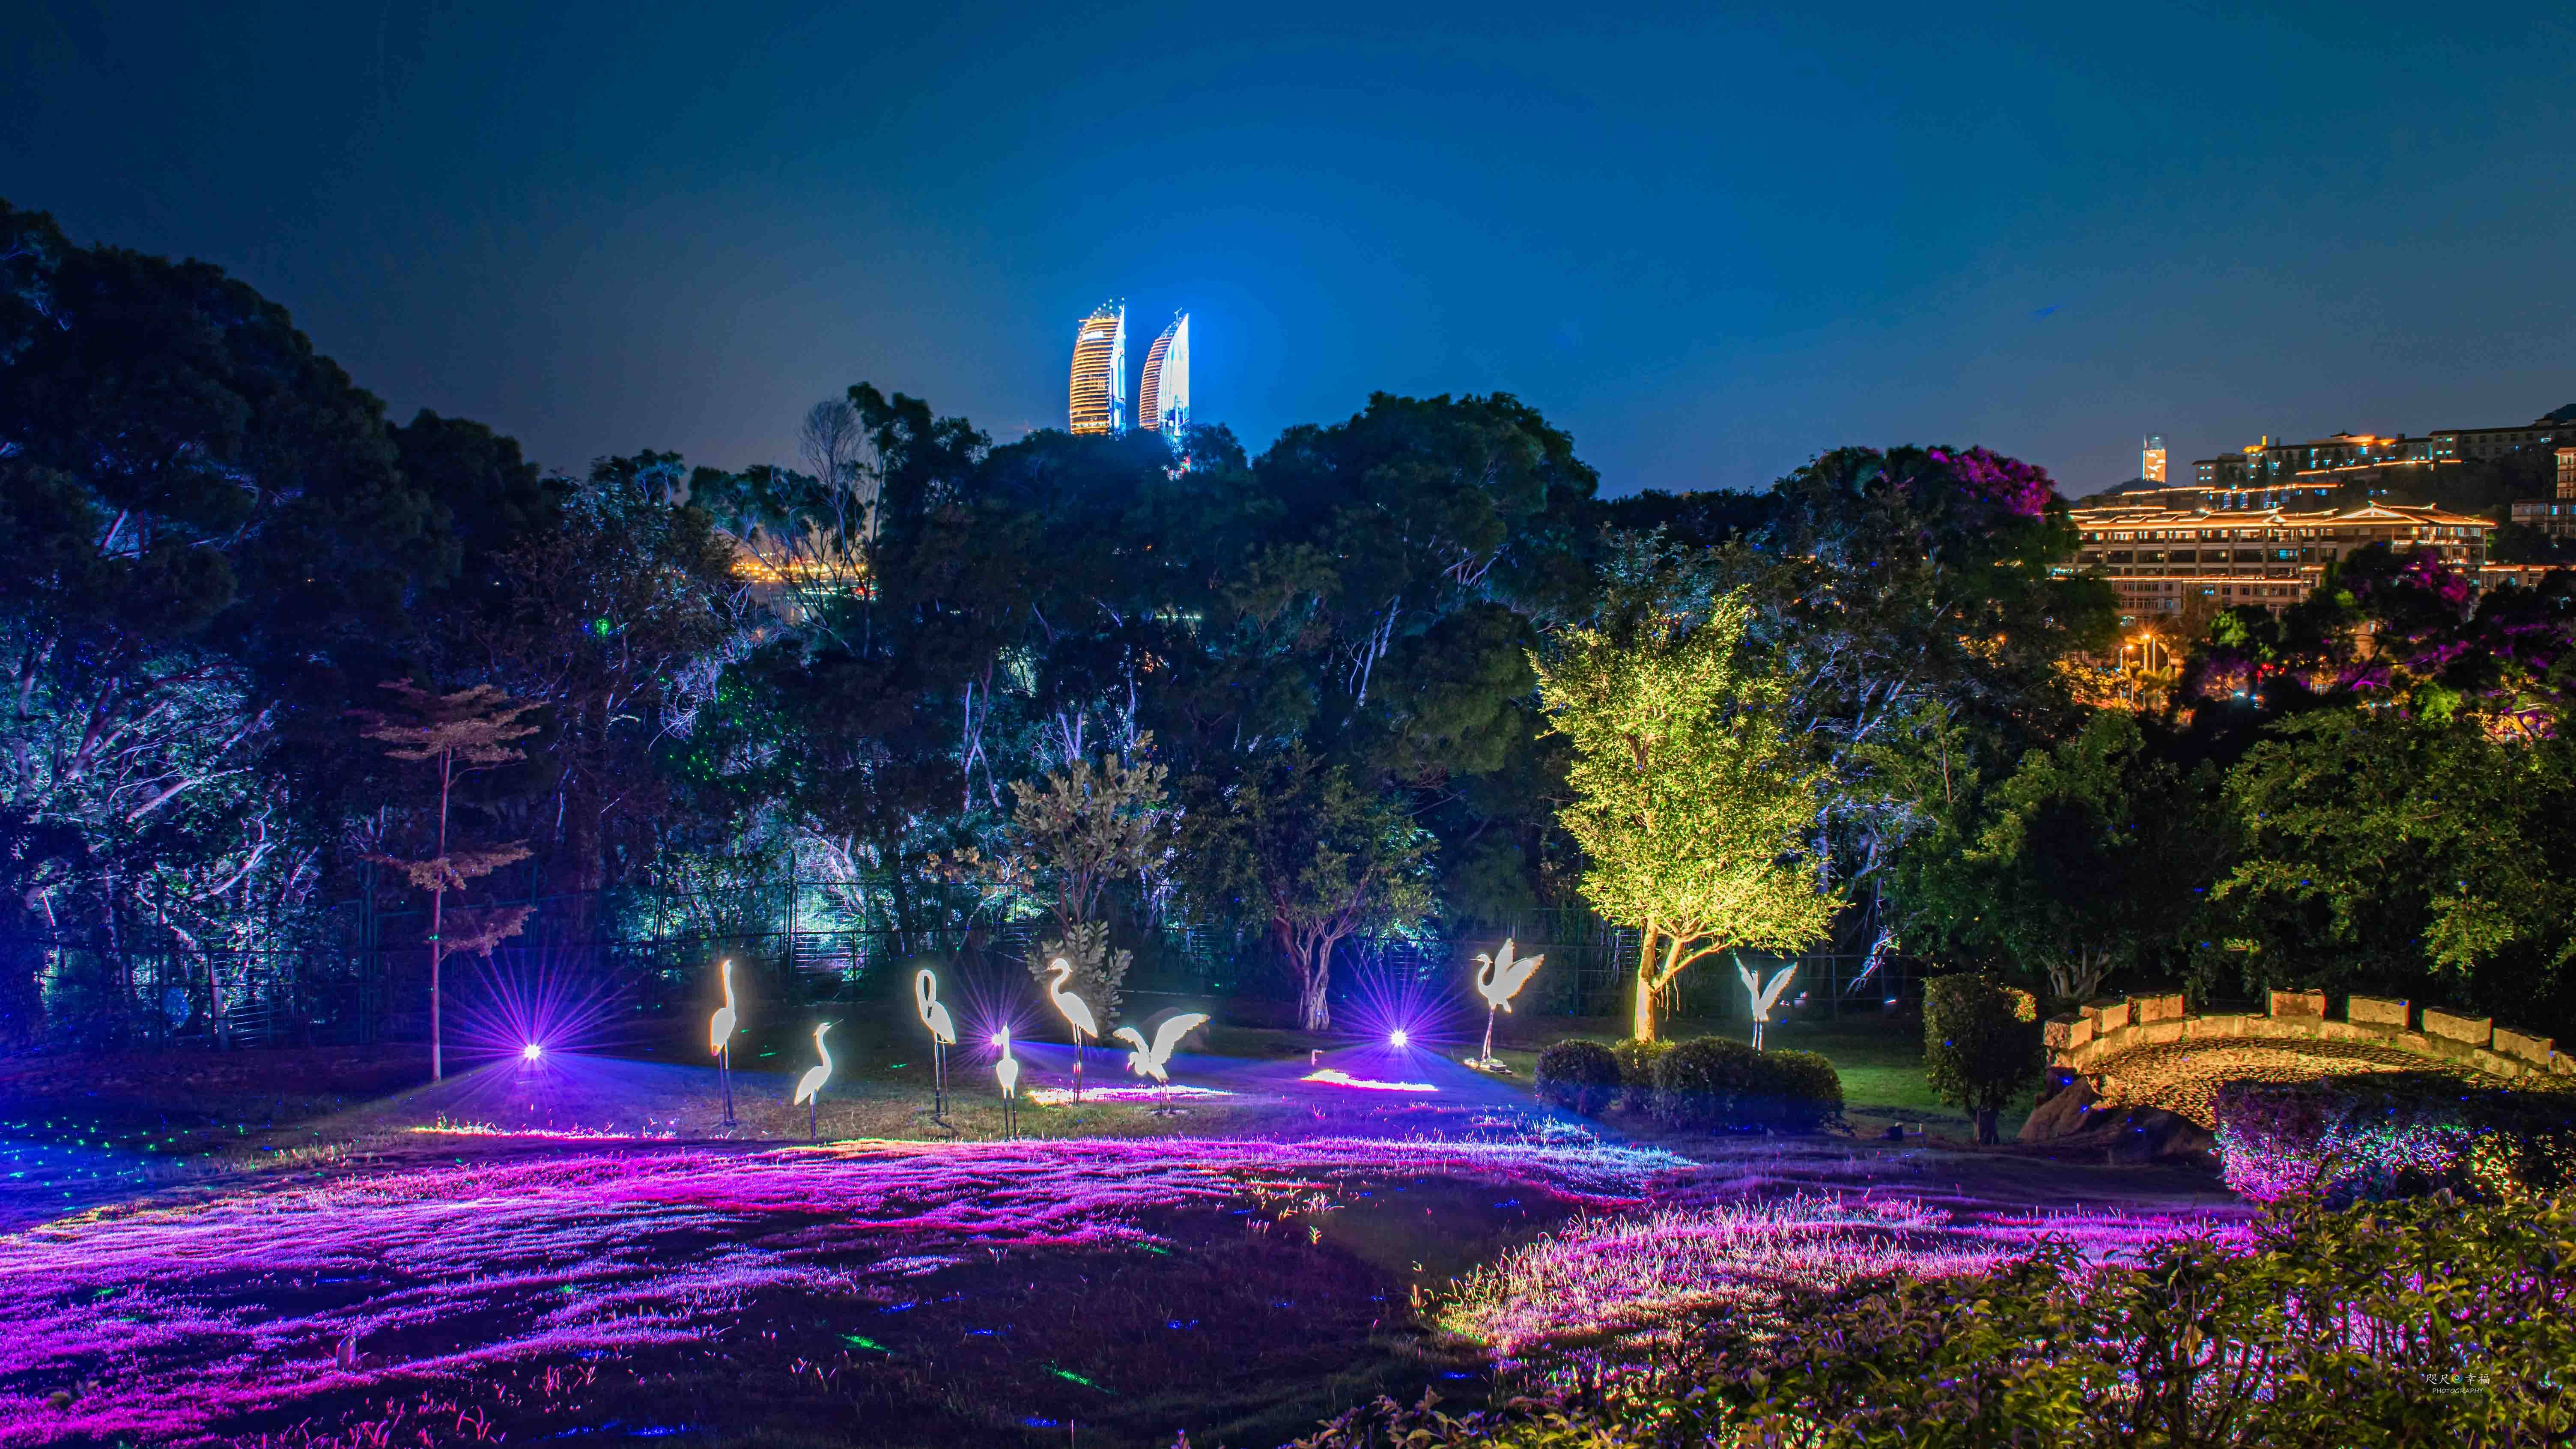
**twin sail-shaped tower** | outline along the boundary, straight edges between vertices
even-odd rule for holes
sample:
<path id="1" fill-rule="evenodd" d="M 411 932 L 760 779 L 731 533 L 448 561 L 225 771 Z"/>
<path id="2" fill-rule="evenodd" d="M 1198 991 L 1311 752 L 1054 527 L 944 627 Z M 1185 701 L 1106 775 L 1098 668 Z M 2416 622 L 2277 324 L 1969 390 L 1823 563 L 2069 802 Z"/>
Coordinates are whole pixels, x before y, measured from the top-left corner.
<path id="1" fill-rule="evenodd" d="M 1156 430 L 1177 443 L 1189 421 L 1189 317 L 1182 311 L 1155 339 L 1147 352 L 1133 419 L 1128 413 L 1125 314 L 1124 302 L 1110 302 L 1085 317 L 1078 328 L 1070 372 L 1069 429 L 1074 434 L 1113 434 L 1126 432 L 1130 426 Z"/>

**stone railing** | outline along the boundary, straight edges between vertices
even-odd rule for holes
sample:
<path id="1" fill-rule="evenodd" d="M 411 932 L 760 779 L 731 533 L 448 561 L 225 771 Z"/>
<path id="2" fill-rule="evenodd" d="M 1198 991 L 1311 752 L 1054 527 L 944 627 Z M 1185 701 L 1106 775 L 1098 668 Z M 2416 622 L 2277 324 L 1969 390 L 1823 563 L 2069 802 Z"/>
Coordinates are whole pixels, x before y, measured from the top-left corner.
<path id="1" fill-rule="evenodd" d="M 2552 1039 L 2494 1025 L 2491 1018 L 2458 1016 L 2429 1006 L 2420 1011 L 2420 1024 L 2407 1001 L 2355 996 L 2346 998 L 2344 1020 L 2329 1019 L 2324 992 L 2271 992 L 2269 1014 L 2189 1015 L 2180 993 L 2089 1002 L 2076 1014 L 2057 1017 L 2045 1024 L 2052 1066 L 2091 1077 L 2108 1058 L 2134 1047 L 2180 1040 L 2297 1039 L 2371 1043 L 2506 1078 L 2576 1074 L 2576 1058 L 2555 1051 Z"/>

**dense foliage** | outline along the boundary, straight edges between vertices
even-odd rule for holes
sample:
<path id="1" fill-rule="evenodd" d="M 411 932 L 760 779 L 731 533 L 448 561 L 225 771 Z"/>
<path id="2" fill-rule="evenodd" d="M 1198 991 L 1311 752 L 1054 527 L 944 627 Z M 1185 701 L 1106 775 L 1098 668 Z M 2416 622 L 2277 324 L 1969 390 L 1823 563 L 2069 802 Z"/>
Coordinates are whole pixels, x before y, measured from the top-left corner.
<path id="1" fill-rule="evenodd" d="M 1571 437 L 1514 397 L 1374 397 L 1343 421 L 1294 426 L 1256 456 L 1219 426 L 1181 441 L 1039 432 L 1004 445 L 922 400 L 859 382 L 806 413 L 798 466 L 712 467 L 646 449 L 552 472 L 484 425 L 427 412 L 397 425 L 272 304 L 214 267 L 71 244 L 45 216 L 0 206 L 0 647 L 12 706 L 0 723 L 0 1041 L 125 1032 L 164 963 L 218 1016 L 254 961 L 346 961 L 353 941 L 426 960 L 427 916 L 375 862 L 436 856 L 436 792 L 351 727 L 391 679 L 534 703 L 525 758 L 458 785 L 445 813 L 466 839 L 523 842 L 530 854 L 444 906 L 532 905 L 529 941 L 596 943 L 636 931 L 636 892 L 693 932 L 775 933 L 798 908 L 867 960 L 955 950 L 1008 925 L 1011 951 L 1078 954 L 1090 990 L 1167 936 L 1253 962 L 1322 1026 L 1354 949 L 1565 912 L 1638 930 L 1625 1007 L 1644 1036 L 1684 970 L 1733 944 L 1885 960 L 1985 970 L 2052 998 L 2182 981 L 2204 996 L 2283 986 L 2354 988 L 2503 1012 L 2543 1031 L 2576 1018 L 2576 749 L 2562 723 L 2576 675 L 2576 575 L 2480 596 L 2432 557 L 2366 549 L 2287 614 L 2225 610 L 2164 641 L 2181 670 L 2115 691 L 2116 605 L 2104 582 L 2070 570 L 2076 535 L 2046 474 L 1976 447 L 1833 448 L 1762 493 L 1601 496 Z M 1149 778 L 1158 797 L 1085 813 L 1092 792 Z M 819 903 L 764 889 L 782 876 L 826 883 Z"/>
<path id="2" fill-rule="evenodd" d="M 1828 1060 L 1814 1053 L 1780 1050 L 1761 1051 L 1730 1038 L 1702 1037 L 1675 1044 L 1654 1058 L 1652 1111 L 1666 1125 L 1696 1130 L 1764 1130 L 1806 1133 L 1839 1116 L 1843 1098 L 1839 1077 Z"/>
<path id="3" fill-rule="evenodd" d="M 1965 972 L 1935 978 L 1926 984 L 1923 1012 L 1926 1074 L 1932 1089 L 1948 1102 L 1974 1114 L 1980 1142 L 1996 1141 L 1998 1112 L 2037 1084 L 2046 1068 L 2042 1028 L 2033 996 L 1984 974 Z"/>
<path id="4" fill-rule="evenodd" d="M 1538 1055 L 1533 1082 L 1536 1094 L 1551 1105 L 1585 1116 L 1597 1116 L 1617 1099 L 1622 1079 L 1620 1065 L 1610 1048 L 1599 1043 L 1577 1039 L 1552 1043 Z"/>
<path id="5" fill-rule="evenodd" d="M 2055 1449 L 2142 1445 L 2337 1449 L 2441 1443 L 2483 1449 L 2562 1443 L 2576 1428 L 2566 1366 L 2576 1361 L 2576 1206 L 2562 1199 L 2498 1207 L 2440 1199 L 2331 1213 L 2305 1198 L 2277 1205 L 2247 1252 L 2187 1240 L 2155 1249 L 2136 1265 L 2091 1266 L 2070 1246 L 2049 1247 L 1993 1275 L 1874 1281 L 1797 1299 L 1770 1313 L 1715 1312 L 1674 1323 L 1652 1353 L 1606 1357 L 1596 1346 L 1573 1346 L 1541 1381 L 1561 1384 L 1487 1413 L 1457 1416 L 1380 1400 L 1328 1424 L 1301 1449 L 1488 1445 L 1522 1449 L 1713 1449 L 1717 1446 L 2026 1446 Z"/>

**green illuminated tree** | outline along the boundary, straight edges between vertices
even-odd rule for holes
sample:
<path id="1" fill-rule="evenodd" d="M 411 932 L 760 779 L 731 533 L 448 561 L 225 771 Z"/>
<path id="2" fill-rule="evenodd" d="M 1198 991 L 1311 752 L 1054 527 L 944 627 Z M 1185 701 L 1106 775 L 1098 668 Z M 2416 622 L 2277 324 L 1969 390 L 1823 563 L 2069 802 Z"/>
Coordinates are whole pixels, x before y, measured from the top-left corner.
<path id="1" fill-rule="evenodd" d="M 1821 887 L 1803 832 L 1814 817 L 1823 773 L 1798 741 L 1785 737 L 1775 716 L 1787 684 L 1741 646 L 1751 613 L 1740 591 L 1701 604 L 1682 604 L 1666 593 L 1614 611 L 1610 629 L 1567 629 L 1548 656 L 1533 658 L 1552 728 L 1573 743 L 1568 782 L 1574 797 L 1559 819 L 1589 859 L 1580 889 L 1603 915 L 1641 930 L 1633 1026 L 1636 1040 L 1655 1039 L 1654 995 L 1699 961 L 1738 946 L 1796 952 L 1824 935 L 1842 901 Z"/>

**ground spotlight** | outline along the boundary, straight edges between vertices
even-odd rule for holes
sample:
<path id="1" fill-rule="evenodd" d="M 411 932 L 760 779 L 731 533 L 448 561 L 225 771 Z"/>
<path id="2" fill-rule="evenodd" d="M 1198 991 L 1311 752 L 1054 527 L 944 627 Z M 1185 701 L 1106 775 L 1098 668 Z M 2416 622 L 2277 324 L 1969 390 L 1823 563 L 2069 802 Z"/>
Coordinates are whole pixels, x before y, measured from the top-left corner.
<path id="1" fill-rule="evenodd" d="M 1408 1046 L 1408 1033 L 1403 1029 L 1399 1028 L 1391 1032 L 1389 1039 L 1390 1045 L 1395 1048 L 1402 1049 Z"/>
<path id="2" fill-rule="evenodd" d="M 523 1046 L 520 1053 L 522 1060 L 531 1063 L 538 1061 L 542 1057 L 543 1051 L 541 1044 L 531 1041 Z"/>

